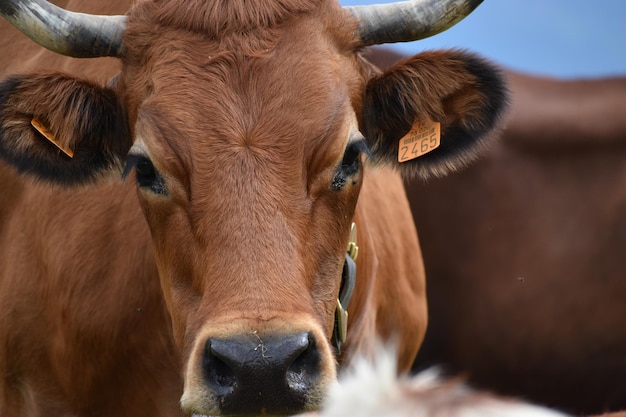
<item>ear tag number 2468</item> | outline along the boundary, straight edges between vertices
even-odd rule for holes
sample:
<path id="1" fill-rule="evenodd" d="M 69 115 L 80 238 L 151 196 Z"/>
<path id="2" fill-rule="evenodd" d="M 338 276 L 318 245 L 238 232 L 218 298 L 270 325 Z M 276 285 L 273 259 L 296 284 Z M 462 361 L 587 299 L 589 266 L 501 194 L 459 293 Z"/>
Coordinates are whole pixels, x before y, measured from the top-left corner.
<path id="1" fill-rule="evenodd" d="M 400 139 L 398 153 L 398 162 L 402 163 L 414 159 L 434 150 L 440 145 L 440 123 L 432 121 L 420 122 L 422 121 L 416 121 L 411 130 L 405 136 Z"/>

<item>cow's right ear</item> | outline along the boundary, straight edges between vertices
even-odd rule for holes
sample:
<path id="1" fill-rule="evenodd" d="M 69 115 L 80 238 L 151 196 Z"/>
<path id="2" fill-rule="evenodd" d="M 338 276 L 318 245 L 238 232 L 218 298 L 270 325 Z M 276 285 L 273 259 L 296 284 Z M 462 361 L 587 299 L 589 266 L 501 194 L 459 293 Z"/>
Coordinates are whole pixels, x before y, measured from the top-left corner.
<path id="1" fill-rule="evenodd" d="M 92 180 L 113 168 L 121 169 L 121 163 L 132 144 L 125 112 L 115 92 L 111 89 L 59 73 L 36 73 L 9 77 L 0 84 L 0 157 L 22 172 L 33 174 L 39 178 L 67 184 L 77 184 Z"/>

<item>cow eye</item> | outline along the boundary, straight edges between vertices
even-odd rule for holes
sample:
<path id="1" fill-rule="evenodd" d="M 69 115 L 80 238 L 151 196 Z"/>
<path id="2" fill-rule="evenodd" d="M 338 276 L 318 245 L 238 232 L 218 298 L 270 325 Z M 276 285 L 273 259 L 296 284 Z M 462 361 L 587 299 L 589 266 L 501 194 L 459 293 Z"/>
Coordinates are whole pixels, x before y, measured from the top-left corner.
<path id="1" fill-rule="evenodd" d="M 139 187 L 148 190 L 154 194 L 165 195 L 167 194 L 165 183 L 162 176 L 158 172 L 149 158 L 143 155 L 129 154 L 127 158 L 127 161 L 123 176 L 126 177 L 134 167 L 136 175 L 136 180 Z"/>
<path id="2" fill-rule="evenodd" d="M 341 162 L 337 169 L 331 185 L 331 189 L 338 191 L 342 189 L 348 181 L 356 175 L 360 171 L 361 165 L 361 154 L 365 154 L 371 157 L 371 154 L 364 139 L 359 139 L 350 142 L 346 148 Z M 353 185 L 357 181 L 353 179 Z"/>

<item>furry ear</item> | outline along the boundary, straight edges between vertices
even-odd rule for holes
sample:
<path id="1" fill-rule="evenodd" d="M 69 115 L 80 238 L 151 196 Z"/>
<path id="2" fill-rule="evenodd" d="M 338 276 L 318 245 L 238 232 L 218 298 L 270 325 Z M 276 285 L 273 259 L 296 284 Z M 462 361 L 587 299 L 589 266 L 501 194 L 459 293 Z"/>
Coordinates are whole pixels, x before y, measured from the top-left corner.
<path id="1" fill-rule="evenodd" d="M 132 144 L 125 113 L 114 91 L 61 73 L 37 73 L 10 77 L 0 84 L 0 157 L 22 172 L 30 173 L 40 178 L 67 184 L 76 184 L 91 180 L 112 168 L 121 168 L 121 162 Z"/>
<path id="2" fill-rule="evenodd" d="M 498 69 L 486 61 L 465 51 L 452 50 L 422 53 L 399 63 L 369 81 L 365 93 L 363 116 L 363 132 L 377 161 L 398 167 L 405 175 L 417 175 L 424 178 L 443 175 L 462 167 L 473 160 L 487 143 L 507 105 L 507 93 L 503 77 Z M 440 143 L 436 145 L 436 137 L 430 137 L 423 143 L 419 137 L 406 149 L 400 149 L 399 142 L 416 124 L 436 122 L 440 124 Z M 398 152 L 415 152 L 416 143 L 428 152 L 414 159 L 399 163 Z"/>

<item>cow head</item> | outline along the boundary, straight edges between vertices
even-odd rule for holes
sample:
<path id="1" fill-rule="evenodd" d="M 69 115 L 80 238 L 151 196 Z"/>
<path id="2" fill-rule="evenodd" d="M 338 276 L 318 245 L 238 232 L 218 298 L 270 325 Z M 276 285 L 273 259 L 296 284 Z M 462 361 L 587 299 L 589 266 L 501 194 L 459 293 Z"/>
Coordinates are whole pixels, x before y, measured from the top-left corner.
<path id="1" fill-rule="evenodd" d="M 237 1 L 205 1 L 140 2 L 124 17 L 85 22 L 92 33 L 105 26 L 107 45 L 97 48 L 96 55 L 116 54 L 123 60 L 122 72 L 105 87 L 58 73 L 39 73 L 10 77 L 0 85 L 0 156 L 18 169 L 55 182 L 83 185 L 121 170 L 136 181 L 138 197 L 152 234 L 162 289 L 184 364 L 183 408 L 191 413 L 210 414 L 292 413 L 317 407 L 326 387 L 335 377 L 336 360 L 330 341 L 348 236 L 365 170 L 376 164 L 386 164 L 406 173 L 424 176 L 448 172 L 471 160 L 495 124 L 506 99 L 498 72 L 478 57 L 459 51 L 421 53 L 381 74 L 361 57 L 360 50 L 368 44 L 422 37 L 449 26 L 477 5 L 451 0 L 442 12 L 424 4 L 415 9 L 446 18 L 416 24 L 424 15 L 411 12 L 414 20 L 400 24 L 389 19 L 375 22 L 383 14 L 408 15 L 404 4 L 387 9 L 343 9 L 332 1 L 287 0 L 250 7 Z M 441 123 L 441 146 L 422 157 L 398 164 L 399 141 L 420 120 Z M 26 7 L 19 4 L 0 7 L 6 17 L 28 28 Z M 82 56 L 91 48 L 84 33 L 78 39 L 88 45 L 46 44 L 63 53 Z M 75 17 L 56 10 L 68 21 Z M 405 26 L 401 34 L 390 33 Z"/>

